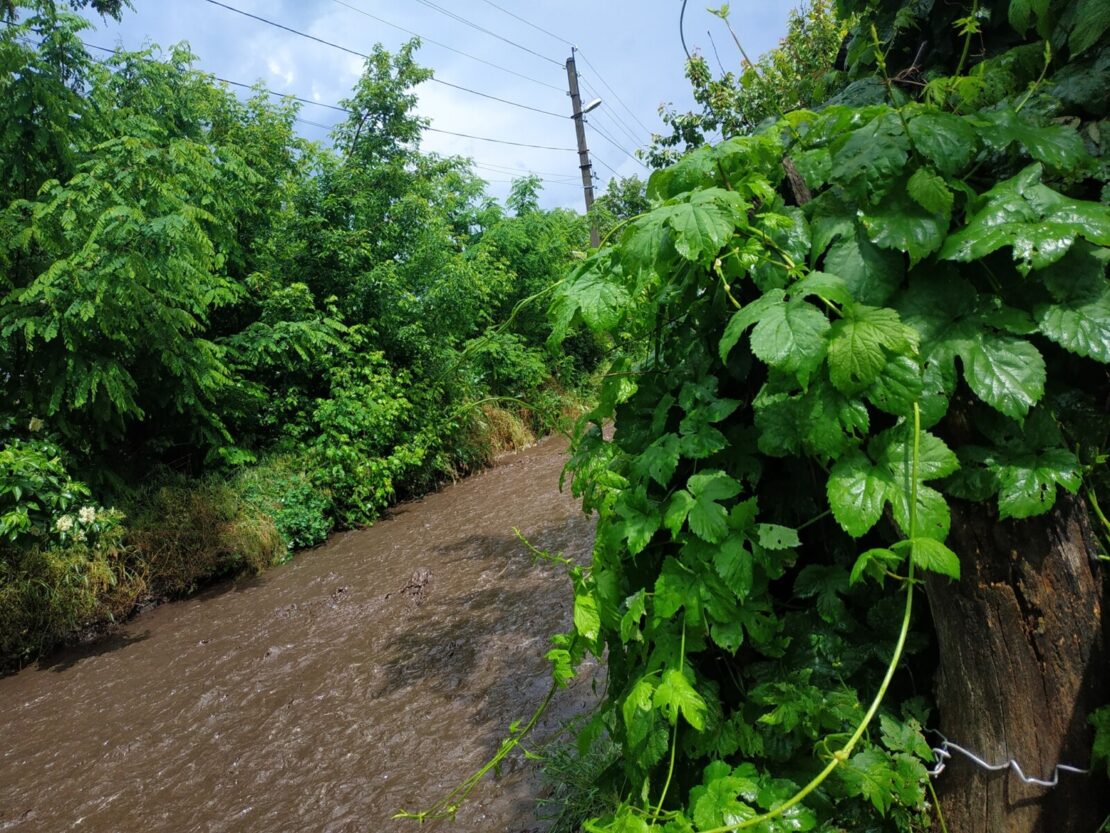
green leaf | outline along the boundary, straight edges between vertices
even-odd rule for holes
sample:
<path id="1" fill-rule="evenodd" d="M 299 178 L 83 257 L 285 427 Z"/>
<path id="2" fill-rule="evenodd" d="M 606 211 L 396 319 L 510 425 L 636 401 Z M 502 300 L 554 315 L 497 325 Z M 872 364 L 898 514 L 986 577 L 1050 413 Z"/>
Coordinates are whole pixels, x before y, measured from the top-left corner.
<path id="1" fill-rule="evenodd" d="M 924 111 L 908 121 L 909 131 L 915 148 L 931 162 L 942 173 L 951 177 L 967 166 L 975 154 L 979 143 L 977 132 L 965 118 L 941 111 Z"/>
<path id="2" fill-rule="evenodd" d="M 848 183 L 859 181 L 873 188 L 879 188 L 897 177 L 908 160 L 909 140 L 897 116 L 889 111 L 881 114 L 863 126 L 851 132 L 843 145 L 833 156 L 831 174 L 832 180 Z"/>
<path id="3" fill-rule="evenodd" d="M 770 305 L 756 324 L 751 335 L 751 350 L 759 359 L 772 366 L 797 375 L 802 381 L 806 381 L 823 359 L 825 351 L 825 335 L 831 325 L 823 313 L 812 305 L 800 299 L 793 299 L 789 302 Z"/>
<path id="4" fill-rule="evenodd" d="M 1026 518 L 1044 514 L 1055 504 L 1057 484 L 1074 494 L 1081 484 L 1080 462 L 1072 452 L 1062 448 L 1050 448 L 1035 454 L 1031 453 L 1006 458 L 997 470 L 999 481 L 999 509 L 1001 518 Z"/>
<path id="5" fill-rule="evenodd" d="M 969 385 L 978 397 L 1002 413 L 1016 419 L 1023 417 L 1033 405 L 1042 398 L 1046 377 L 1045 361 L 1039 351 L 1027 341 L 1007 336 L 993 335 L 980 331 L 962 355 L 964 362 L 964 375 Z"/>
<path id="6" fill-rule="evenodd" d="M 1087 160 L 1088 156 L 1081 138 L 1075 129 L 1056 125 L 1040 126 L 1024 119 L 1011 108 L 978 113 L 976 120 L 981 135 L 987 144 L 997 150 L 1004 150 L 1015 142 L 1020 143 L 1036 161 L 1041 162 L 1056 170 L 1073 170 Z"/>
<path id="7" fill-rule="evenodd" d="M 782 550 L 800 546 L 801 542 L 795 529 L 775 524 L 761 523 L 756 526 L 759 545 L 769 550 Z"/>
<path id="8" fill-rule="evenodd" d="M 722 471 L 713 471 L 694 475 L 689 478 L 687 486 L 694 501 L 688 510 L 687 521 L 692 531 L 701 538 L 711 543 L 717 543 L 725 537 L 728 531 L 726 510 L 717 501 L 734 497 L 741 491 L 741 485 Z"/>
<path id="9" fill-rule="evenodd" d="M 734 533 L 726 538 L 716 549 L 713 556 L 713 562 L 716 572 L 738 599 L 743 601 L 751 591 L 754 579 L 752 554 L 747 549 L 742 535 Z"/>
<path id="10" fill-rule="evenodd" d="M 1067 198 L 1042 184 L 1043 167 L 1037 162 L 1012 177 L 994 186 L 979 199 L 980 208 L 970 218 L 965 226 L 947 237 L 938 256 L 943 259 L 966 261 L 980 260 L 998 249 L 1009 246 L 1020 271 L 1027 274 L 1031 268 L 1042 268 L 1060 260 L 1080 237 L 1102 246 L 1110 245 L 1110 209 L 1096 203 Z"/>
<path id="11" fill-rule="evenodd" d="M 887 548 L 872 548 L 860 554 L 854 564 L 849 577 L 849 584 L 854 585 L 860 581 L 866 573 L 881 584 L 885 577 L 887 571 L 896 569 L 901 563 L 902 559 L 899 555 Z"/>
<path id="12" fill-rule="evenodd" d="M 575 592 L 573 612 L 573 620 L 575 628 L 581 636 L 590 642 L 596 642 L 600 633 L 601 619 L 598 610 L 597 602 L 592 593 L 583 588 L 580 592 Z"/>
<path id="13" fill-rule="evenodd" d="M 728 356 L 747 328 L 753 325 L 771 308 L 783 302 L 786 294 L 780 289 L 772 289 L 753 301 L 747 304 L 733 315 L 727 324 L 719 345 L 719 354 L 722 362 L 727 362 Z"/>
<path id="14" fill-rule="evenodd" d="M 622 492 L 615 505 L 616 513 L 620 519 L 616 526 L 627 543 L 630 554 L 635 555 L 644 549 L 659 528 L 663 519 L 658 504 L 648 499 L 643 489 L 632 492 Z"/>
<path id="15" fill-rule="evenodd" d="M 829 378 L 837 388 L 846 393 L 854 393 L 864 389 L 876 381 L 887 363 L 890 354 L 909 354 L 915 349 L 916 333 L 902 323 L 897 313 L 893 309 L 871 307 L 863 305 L 852 305 L 844 309 L 844 318 L 833 325 L 828 348 Z"/>
<path id="16" fill-rule="evenodd" d="M 1069 39 L 1069 46 L 1072 56 L 1078 55 L 1100 42 L 1104 34 L 1110 27 L 1110 6 L 1102 0 L 1080 0 L 1075 8 L 1074 23 Z"/>
<path id="17" fill-rule="evenodd" d="M 960 565 L 958 556 L 941 542 L 929 537 L 917 537 L 904 543 L 909 545 L 911 558 L 917 567 L 944 575 L 957 580 L 960 578 Z"/>
<path id="18" fill-rule="evenodd" d="M 878 248 L 867 239 L 862 226 L 856 224 L 854 232 L 834 243 L 825 256 L 823 268 L 827 271 L 841 277 L 856 300 L 862 303 L 874 305 L 883 305 L 901 284 L 904 273 L 903 259 L 898 252 Z"/>
<path id="19" fill-rule="evenodd" d="M 939 249 L 944 241 L 949 227 L 949 217 L 923 208 L 911 198 L 903 186 L 894 186 L 873 210 L 865 212 L 862 219 L 872 242 L 880 247 L 908 253 L 913 264 Z"/>
<path id="20" fill-rule="evenodd" d="M 704 730 L 707 706 L 700 694 L 695 690 L 681 671 L 674 669 L 667 669 L 663 673 L 661 682 L 654 692 L 653 704 L 662 711 L 672 725 L 676 723 L 680 714 L 690 726 L 699 731 Z"/>
<path id="21" fill-rule="evenodd" d="M 907 356 L 895 356 L 884 366 L 877 379 L 866 392 L 867 399 L 884 412 L 900 417 L 910 412 L 914 403 L 920 401 L 924 388 L 924 382 L 922 372 L 918 362 Z"/>
<path id="22" fill-rule="evenodd" d="M 934 756 L 932 750 L 922 733 L 920 723 L 913 718 L 900 722 L 888 714 L 881 714 L 880 719 L 880 729 L 884 745 L 892 751 L 908 753 L 926 761 L 932 761 Z"/>
<path id="23" fill-rule="evenodd" d="M 849 761 L 846 767 L 842 767 L 840 771 L 845 782 L 866 799 L 870 801 L 879 812 L 885 816 L 889 809 L 892 801 L 896 775 L 890 764 L 889 758 L 877 750 L 869 749 L 856 754 Z"/>
<path id="24" fill-rule="evenodd" d="M 664 434 L 651 443 L 641 454 L 632 460 L 632 470 L 641 476 L 648 475 L 662 487 L 666 487 L 674 473 L 680 457 L 680 438 L 673 434 Z"/>
<path id="25" fill-rule="evenodd" d="M 827 495 L 834 517 L 843 529 L 853 537 L 859 538 L 874 526 L 881 516 L 889 481 L 885 480 L 861 451 L 856 450 L 845 455 L 832 468 L 826 486 Z"/>
<path id="26" fill-rule="evenodd" d="M 927 211 L 933 214 L 949 216 L 953 205 L 953 196 L 944 179 L 930 169 L 922 167 L 916 170 L 907 182 L 907 191 L 911 198 Z"/>
<path id="27" fill-rule="evenodd" d="M 731 236 L 746 208 L 746 203 L 736 193 L 718 188 L 708 188 L 696 192 L 685 202 L 674 203 L 657 210 L 663 212 L 667 222 L 675 234 L 675 249 L 684 258 L 693 262 L 706 263 L 714 258 Z"/>
<path id="28" fill-rule="evenodd" d="M 615 327 L 630 300 L 624 288 L 610 279 L 602 264 L 595 259 L 581 266 L 561 288 L 552 305 L 551 315 L 554 321 L 553 331 L 549 341 L 555 344 L 560 343 L 566 336 L 572 323 L 577 315 L 593 332 L 605 332 Z"/>
<path id="29" fill-rule="evenodd" d="M 1036 307 L 1035 314 L 1038 330 L 1046 337 L 1073 353 L 1104 363 L 1110 363 L 1110 290 L 1105 290 L 1101 296 L 1091 300 L 1076 300 Z"/>
<path id="30" fill-rule="evenodd" d="M 622 642 L 626 644 L 631 641 L 643 641 L 643 636 L 640 626 L 641 621 L 646 612 L 646 590 L 642 588 L 626 600 L 627 610 L 622 617 L 620 623 L 620 633 Z"/>

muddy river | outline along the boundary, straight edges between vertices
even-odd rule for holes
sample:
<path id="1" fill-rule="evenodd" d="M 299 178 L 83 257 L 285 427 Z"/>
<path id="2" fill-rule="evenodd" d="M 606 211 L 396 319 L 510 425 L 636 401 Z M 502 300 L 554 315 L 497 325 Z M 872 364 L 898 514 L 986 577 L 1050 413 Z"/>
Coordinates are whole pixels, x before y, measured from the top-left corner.
<path id="1" fill-rule="evenodd" d="M 512 532 L 514 525 L 539 546 L 584 559 L 591 545 L 593 524 L 557 486 L 566 448 L 562 438 L 551 438 L 474 477 L 400 508 L 370 529 L 345 533 L 285 566 L 140 615 L 106 642 L 65 654 L 0 681 L 0 831 L 87 831 L 95 833 L 142 831 L 359 831 L 452 830 L 469 833 L 516 833 L 546 829 L 532 812 L 539 781 L 532 765 L 515 758 L 498 779 L 483 783 L 452 824 L 424 825 L 390 819 L 395 810 L 426 807 L 494 752 L 512 720 L 528 717 L 547 692 L 550 677 L 543 656 L 549 634 L 569 626 L 569 585 L 558 568 L 536 564 Z M 564 719 L 587 707 L 594 695 L 585 675 L 558 698 L 536 734 L 551 736 Z"/>

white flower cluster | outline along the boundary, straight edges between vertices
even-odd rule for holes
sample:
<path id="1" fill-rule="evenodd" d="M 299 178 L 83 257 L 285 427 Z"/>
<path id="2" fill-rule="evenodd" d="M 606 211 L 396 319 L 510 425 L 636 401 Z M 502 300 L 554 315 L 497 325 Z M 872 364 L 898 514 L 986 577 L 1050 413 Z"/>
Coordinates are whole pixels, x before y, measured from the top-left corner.
<path id="1" fill-rule="evenodd" d="M 80 508 L 75 517 L 71 514 L 64 514 L 57 518 L 54 525 L 55 530 L 60 534 L 63 539 L 70 537 L 79 542 L 86 541 L 86 529 L 100 518 L 110 514 L 107 510 L 98 511 L 96 507 L 90 505 Z"/>

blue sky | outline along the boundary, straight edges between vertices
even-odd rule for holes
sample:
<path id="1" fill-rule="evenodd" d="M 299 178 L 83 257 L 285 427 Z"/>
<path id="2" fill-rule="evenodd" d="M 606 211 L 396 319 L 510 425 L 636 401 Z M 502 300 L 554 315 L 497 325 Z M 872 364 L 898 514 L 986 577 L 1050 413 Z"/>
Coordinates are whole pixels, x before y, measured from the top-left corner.
<path id="1" fill-rule="evenodd" d="M 557 114 L 548 116 L 431 82 L 418 87 L 419 111 L 435 128 L 529 144 L 573 149 L 575 142 L 564 64 L 573 43 L 580 49 L 578 64 L 585 100 L 600 96 L 604 103 L 588 117 L 587 135 L 600 191 L 612 176 L 646 172 L 629 154 L 664 128 L 657 112 L 661 102 L 689 110 L 693 104 L 683 72 L 684 55 L 679 35 L 679 0 L 310 0 L 220 0 L 226 4 L 360 52 L 369 52 L 376 42 L 393 51 L 411 36 L 381 21 L 419 33 L 427 39 L 417 58 L 443 81 Z M 122 22 L 91 16 L 97 30 L 86 33 L 87 42 L 109 47 L 139 48 L 147 42 L 165 46 L 186 40 L 198 57 L 197 66 L 216 75 L 329 104 L 344 98 L 362 70 L 360 58 L 243 16 L 203 0 L 134 0 L 135 9 L 125 13 Z M 543 204 L 581 208 L 582 195 L 575 153 L 491 143 L 428 131 L 421 146 L 427 151 L 471 157 L 495 197 L 504 198 L 511 178 L 523 171 L 537 171 L 545 178 Z M 783 36 L 792 0 L 750 0 L 732 4 L 732 21 L 750 55 L 767 51 Z M 724 25 L 706 11 L 704 1 L 692 0 L 687 7 L 684 28 L 689 49 L 703 52 L 717 66 L 709 31 L 725 66 L 736 66 L 740 57 Z M 305 104 L 300 116 L 321 126 L 343 119 L 342 113 Z M 298 127 L 306 137 L 325 139 L 328 130 L 302 122 Z M 468 58 L 443 46 L 471 54 Z"/>

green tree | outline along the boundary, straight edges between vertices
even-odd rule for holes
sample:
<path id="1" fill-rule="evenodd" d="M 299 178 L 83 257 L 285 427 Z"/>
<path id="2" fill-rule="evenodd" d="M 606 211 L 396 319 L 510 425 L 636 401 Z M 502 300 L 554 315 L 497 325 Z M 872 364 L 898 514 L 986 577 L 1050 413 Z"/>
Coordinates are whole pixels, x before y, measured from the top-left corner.
<path id="1" fill-rule="evenodd" d="M 729 22 L 729 3 L 713 11 L 723 19 L 742 59 L 739 72 L 723 70 L 719 77 L 715 77 L 705 56 L 698 54 L 691 56 L 686 65 L 686 74 L 700 111 L 683 113 L 661 108 L 662 121 L 671 129 L 670 135 L 656 135 L 644 156 L 654 169 L 675 162 L 685 152 L 703 144 L 712 136 L 729 137 L 751 133 L 760 123 L 796 109 L 813 106 L 827 99 L 842 84 L 833 68 L 847 28 L 837 13 L 832 0 L 813 0 L 800 8 L 789 11 L 786 35 L 777 47 L 752 62 L 744 51 L 741 41 Z"/>

